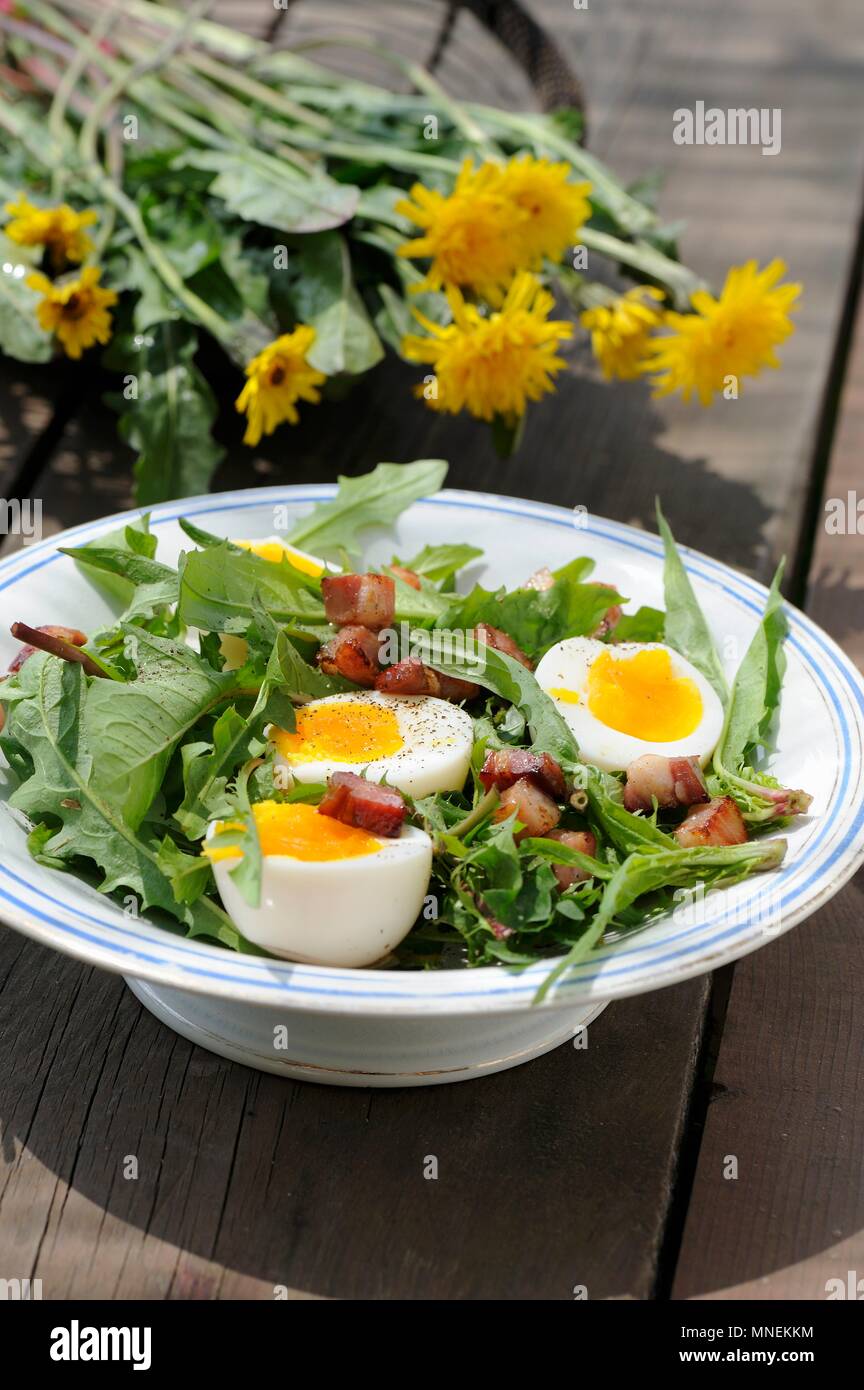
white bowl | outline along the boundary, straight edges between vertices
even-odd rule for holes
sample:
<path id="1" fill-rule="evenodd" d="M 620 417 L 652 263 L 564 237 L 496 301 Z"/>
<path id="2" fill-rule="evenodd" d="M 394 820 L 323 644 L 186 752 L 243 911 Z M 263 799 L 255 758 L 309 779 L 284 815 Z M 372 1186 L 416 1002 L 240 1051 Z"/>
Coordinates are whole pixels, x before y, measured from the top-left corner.
<path id="1" fill-rule="evenodd" d="M 641 932 L 601 947 L 560 981 L 539 1007 L 531 999 L 550 966 L 544 962 L 519 973 L 503 967 L 415 972 L 311 966 L 239 955 L 136 918 L 77 879 L 34 863 L 27 852 L 25 827 L 4 805 L 0 811 L 0 914 L 12 926 L 72 956 L 124 975 L 140 999 L 170 1026 L 209 1049 L 263 1069 L 335 1084 L 405 1085 L 464 1079 L 529 1059 L 571 1037 L 609 1000 L 677 983 L 748 953 L 805 918 L 832 897 L 864 859 L 863 745 L 864 680 L 837 646 L 803 614 L 791 608 L 787 674 L 772 769 L 781 780 L 813 793 L 811 814 L 788 827 L 788 855 L 782 868 L 676 909 Z M 632 602 L 662 607 L 662 551 L 658 538 L 619 524 L 552 506 L 483 494 L 448 491 L 414 505 L 369 551 L 374 562 L 418 551 L 423 544 L 464 539 L 484 548 L 487 559 L 472 572 L 487 585 L 518 582 L 541 565 L 556 567 L 582 553 L 597 560 L 595 577 L 616 585 Z M 52 621 L 92 629 L 111 620 L 111 604 L 57 547 L 91 540 L 137 515 L 131 513 L 89 524 L 25 549 L 0 564 L 3 613 L 36 625 Z M 179 516 L 193 517 L 208 530 L 239 539 L 271 536 L 276 508 L 296 516 L 335 491 L 328 486 L 256 489 L 173 502 L 151 511 L 160 557 L 172 561 L 189 543 L 176 524 Z M 766 598 L 765 587 L 696 552 L 685 550 L 685 561 L 731 674 L 745 651 Z M 17 650 L 12 637 L 0 634 L 0 668 Z M 15 782 L 3 770 L 0 800 L 6 801 Z"/>

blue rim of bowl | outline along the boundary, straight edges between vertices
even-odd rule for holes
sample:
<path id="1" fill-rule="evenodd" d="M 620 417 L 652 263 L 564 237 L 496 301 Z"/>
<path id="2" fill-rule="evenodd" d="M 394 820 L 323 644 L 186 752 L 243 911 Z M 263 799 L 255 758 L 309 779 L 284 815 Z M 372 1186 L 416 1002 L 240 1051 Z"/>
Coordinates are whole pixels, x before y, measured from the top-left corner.
<path id="1" fill-rule="evenodd" d="M 99 935 L 76 926 L 42 907 L 71 909 L 0 862 L 0 900 L 15 927 L 70 954 L 120 972 L 210 994 L 256 996 L 253 1003 L 285 1003 L 311 1008 L 336 1000 L 352 1012 L 364 1002 L 384 1001 L 398 1009 L 415 1004 L 424 1013 L 442 1006 L 454 1012 L 474 1010 L 481 1002 L 496 1009 L 527 1005 L 554 961 L 546 961 L 519 973 L 503 967 L 413 973 L 381 970 L 354 971 L 243 957 L 141 921 L 132 926 L 118 908 L 116 917 L 97 916 L 75 905 L 75 918 L 101 929 Z M 842 742 L 839 759 L 840 775 L 817 833 L 794 862 L 771 878 L 781 885 L 794 876 L 797 885 L 780 899 L 781 934 L 832 897 L 864 859 L 864 797 L 841 835 L 833 829 L 833 811 L 844 803 L 852 778 L 853 750 L 860 770 L 864 706 L 864 681 L 842 650 L 801 611 L 789 605 L 790 643 L 832 709 Z M 738 904 L 727 893 L 717 895 L 717 911 L 695 926 L 646 941 L 644 932 L 602 948 L 560 981 L 548 1002 L 574 1004 L 596 997 L 612 998 L 651 989 L 704 972 L 757 948 L 766 938 L 748 920 L 746 895 Z M 149 511 L 153 530 L 184 517 L 258 509 L 274 503 L 307 505 L 335 495 L 335 485 L 235 490 L 117 514 L 63 532 L 0 561 L 0 593 L 60 558 L 58 544 L 83 543 Z M 562 507 L 487 494 L 446 490 L 414 505 L 501 513 L 516 518 L 575 529 L 573 514 Z M 689 573 L 757 617 L 765 604 L 766 587 L 683 545 L 680 550 Z M 579 531 L 660 562 L 663 546 L 658 538 L 627 525 L 585 515 L 580 518 Z M 858 719 L 851 719 L 834 686 L 808 652 L 805 640 L 813 643 L 844 683 L 848 702 Z M 4 885 L 11 883 L 30 891 L 36 901 L 20 899 Z M 796 881 L 807 866 L 813 869 L 803 884 Z M 96 905 L 99 895 L 86 891 L 86 899 Z M 137 948 L 123 944 L 124 936 L 140 944 Z M 448 980 L 462 987 L 447 993 Z"/>

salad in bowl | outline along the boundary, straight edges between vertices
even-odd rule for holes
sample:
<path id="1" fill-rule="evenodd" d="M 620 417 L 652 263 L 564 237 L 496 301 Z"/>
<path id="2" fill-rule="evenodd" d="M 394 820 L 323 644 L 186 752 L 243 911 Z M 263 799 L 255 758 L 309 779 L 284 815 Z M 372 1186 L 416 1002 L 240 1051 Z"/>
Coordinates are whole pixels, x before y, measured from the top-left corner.
<path id="1" fill-rule="evenodd" d="M 348 970 L 409 972 L 498 967 L 530 972 L 536 1001 L 600 949 L 657 921 L 686 893 L 723 890 L 783 863 L 786 827 L 809 811 L 808 791 L 783 785 L 763 767 L 782 696 L 787 620 L 776 574 L 751 639 L 729 680 L 681 555 L 660 509 L 664 607 L 638 606 L 577 550 L 563 563 L 533 569 L 511 584 L 489 588 L 472 577 L 484 553 L 471 539 L 432 537 L 417 548 L 370 560 L 364 538 L 443 485 L 446 463 L 424 460 L 408 465 L 380 464 L 296 518 L 275 511 L 272 536 L 229 538 L 181 518 L 186 547 L 169 564 L 147 516 L 62 551 L 112 606 L 114 617 L 93 630 L 17 621 L 11 631 L 21 646 L 0 686 L 3 749 L 13 784 L 7 804 L 27 832 L 29 852 L 42 868 L 71 875 L 170 929 L 243 955 Z"/>

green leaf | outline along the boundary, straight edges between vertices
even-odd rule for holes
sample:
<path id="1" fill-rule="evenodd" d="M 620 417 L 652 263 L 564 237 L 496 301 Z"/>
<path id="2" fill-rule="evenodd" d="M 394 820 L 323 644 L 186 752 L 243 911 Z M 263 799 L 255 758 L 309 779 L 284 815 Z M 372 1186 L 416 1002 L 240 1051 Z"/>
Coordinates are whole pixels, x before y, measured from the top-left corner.
<path id="1" fill-rule="evenodd" d="M 143 515 L 127 525 L 100 536 L 97 540 L 80 547 L 66 549 L 63 553 L 70 554 L 84 574 L 124 606 L 131 602 L 135 591 L 135 583 L 122 575 L 122 560 L 115 565 L 108 561 L 105 551 L 131 552 L 154 559 L 157 545 L 156 538 L 149 532 L 149 515 Z M 91 564 L 89 558 L 94 551 L 102 557 L 101 563 Z"/>
<path id="2" fill-rule="evenodd" d="M 123 616 L 126 622 L 135 618 L 150 618 L 157 611 L 166 609 L 177 603 L 179 592 L 179 576 L 177 571 L 133 549 L 125 549 L 118 545 L 102 545 L 101 541 L 109 538 L 100 538 L 100 543 L 93 543 L 77 548 L 60 548 L 61 552 L 70 556 L 86 568 L 95 570 L 101 574 L 117 577 L 124 584 L 124 597 L 128 595 L 128 603 Z M 136 533 L 128 526 L 126 539 Z"/>
<path id="3" fill-rule="evenodd" d="M 393 563 L 414 572 L 419 576 L 436 583 L 442 583 L 449 580 L 461 569 L 473 561 L 482 557 L 484 552 L 479 548 L 463 543 L 445 543 L 436 545 L 427 545 L 411 559 L 405 560 L 394 558 Z"/>
<path id="4" fill-rule="evenodd" d="M 181 573 L 179 612 L 183 623 L 207 631 L 244 633 L 253 619 L 256 596 L 277 624 L 288 625 L 295 619 L 324 623 L 325 614 L 319 581 L 304 575 L 285 560 L 277 564 L 227 543 L 223 543 L 187 554 Z"/>
<path id="5" fill-rule="evenodd" d="M 631 642 L 644 643 L 663 642 L 665 638 L 665 622 L 666 616 L 664 612 L 649 606 L 642 606 L 633 614 L 623 614 L 614 628 L 613 637 L 615 642 Z"/>
<path id="6" fill-rule="evenodd" d="M 260 714 L 291 733 L 295 727 L 294 704 L 355 688 L 349 682 L 327 676 L 321 671 L 305 662 L 285 632 L 279 630 L 270 656 L 265 677 L 253 714 Z"/>
<path id="7" fill-rule="evenodd" d="M 579 756 L 576 740 L 551 699 L 538 684 L 533 674 L 518 661 L 488 646 L 480 645 L 475 654 L 467 651 L 462 655 L 444 655 L 435 643 L 435 634 L 418 631 L 412 634 L 412 644 L 421 660 L 435 669 L 453 677 L 476 682 L 518 708 L 527 719 L 534 750 L 548 752 L 557 760 L 568 765 L 578 762 Z"/>
<path id="8" fill-rule="evenodd" d="M 350 220 L 356 211 L 360 191 L 352 185 L 337 183 L 321 172 L 309 177 L 284 164 L 258 162 L 243 154 L 217 151 L 192 151 L 184 154 L 179 162 L 184 165 L 214 171 L 216 176 L 209 189 L 210 194 L 223 200 L 231 212 L 246 221 L 259 223 L 283 232 L 309 233 L 335 228 Z"/>
<path id="9" fill-rule="evenodd" d="M 658 528 L 664 544 L 665 559 L 664 570 L 664 585 L 666 610 L 665 627 L 665 640 L 703 674 L 725 705 L 728 693 L 724 673 L 709 628 L 694 591 L 670 529 L 658 502 L 657 507 Z"/>
<path id="10" fill-rule="evenodd" d="M 384 356 L 384 349 L 353 281 L 350 256 L 346 239 L 336 233 L 324 233 L 305 240 L 298 253 L 300 276 L 293 292 L 298 318 L 316 330 L 316 339 L 308 354 L 309 364 L 329 376 L 344 373 L 360 374 L 374 366 Z"/>
<path id="11" fill-rule="evenodd" d="M 642 895 L 659 889 L 708 883 L 713 886 L 734 884 L 752 873 L 776 868 L 785 856 L 786 842 L 782 840 L 764 840 L 735 846 L 679 848 L 647 854 L 633 853 L 619 867 L 606 886 L 598 911 L 582 936 L 541 985 L 533 1002 L 540 1002 L 555 981 L 587 956 L 616 917 Z"/>
<path id="12" fill-rule="evenodd" d="M 781 560 L 772 582 L 763 616 L 735 676 L 723 730 L 715 755 L 717 763 L 736 772 L 751 747 L 758 744 L 766 733 L 774 712 L 777 708 L 785 665 L 783 646 L 787 630 L 787 622 L 780 590 L 784 564 Z"/>
<path id="13" fill-rule="evenodd" d="M 205 492 L 224 451 L 210 437 L 217 410 L 214 396 L 193 360 L 197 347 L 197 335 L 188 324 L 160 323 L 133 345 L 115 349 L 108 361 L 115 366 L 122 351 L 123 368 L 134 375 L 138 395 L 130 400 L 115 394 L 108 401 L 120 414 L 119 433 L 139 455 L 135 465 L 138 501 L 144 504 Z"/>
<path id="14" fill-rule="evenodd" d="M 171 753 L 209 710 L 238 693 L 238 673 L 218 673 L 184 644 L 155 636 L 140 628 L 128 628 L 127 648 L 138 669 L 138 679 L 123 686 L 96 678 L 90 686 L 82 708 L 82 729 L 89 746 L 100 750 L 92 771 L 91 785 L 105 803 L 116 807 L 130 827 L 137 830 L 160 788 Z"/>
<path id="15" fill-rule="evenodd" d="M 15 261 L 4 261 L 0 266 L 0 350 L 17 360 L 30 363 L 46 362 L 51 358 L 53 347 L 51 335 L 42 330 L 36 317 L 36 309 L 41 296 L 25 284 L 25 276 L 33 267 L 24 264 L 16 256 Z"/>
<path id="16" fill-rule="evenodd" d="M 217 940 L 233 949 L 261 954 L 259 949 L 247 943 L 221 908 L 206 897 L 192 904 L 178 902 L 169 880 L 159 863 L 159 842 L 138 833 L 128 824 L 115 800 L 106 799 L 93 779 L 95 754 L 101 758 L 101 748 L 88 743 L 84 714 L 90 690 L 109 684 L 98 679 L 89 689 L 80 666 L 37 654 L 24 666 L 29 695 L 16 704 L 10 719 L 14 740 L 26 742 L 33 764 L 32 774 L 14 791 L 9 804 L 40 826 L 50 817 L 56 824 L 50 839 L 41 833 L 34 847 L 42 860 L 61 862 L 74 870 L 82 860 L 92 861 L 103 873 L 100 889 L 104 894 L 124 889 L 135 892 L 143 908 L 161 908 L 185 924 L 189 934 Z"/>
<path id="17" fill-rule="evenodd" d="M 242 717 L 233 705 L 229 705 L 214 724 L 212 742 L 188 743 L 181 749 L 185 792 L 183 800 L 174 818 L 191 840 L 202 839 L 211 820 L 229 814 L 232 808 L 226 792 L 227 782 L 248 755 L 248 746 L 253 733 L 250 721 Z"/>
<path id="18" fill-rule="evenodd" d="M 555 573 L 553 586 L 545 591 L 525 587 L 508 593 L 503 589 L 493 593 L 477 585 L 467 597 L 456 601 L 441 618 L 439 626 L 469 630 L 482 621 L 505 630 L 531 658 L 535 659 L 557 642 L 573 636 L 590 634 L 596 630 L 609 607 L 621 601 L 621 595 L 612 587 L 582 582 L 582 577 L 593 569 L 593 562 L 586 558 L 578 558 Z"/>
<path id="19" fill-rule="evenodd" d="M 629 812 L 621 802 L 621 785 L 614 777 L 584 764 L 577 775 L 577 783 L 586 790 L 591 812 L 604 836 L 619 850 L 624 853 L 673 850 L 676 843 L 673 838 L 658 828 L 652 819 Z"/>
<path id="20" fill-rule="evenodd" d="M 137 333 L 144 333 L 154 325 L 179 319 L 183 316 L 179 302 L 168 290 L 147 259 L 137 246 L 131 245 L 123 249 L 125 263 L 121 277 L 115 277 L 115 289 L 132 291 L 138 295 L 133 310 L 132 322 Z"/>
<path id="21" fill-rule="evenodd" d="M 221 827 L 208 839 L 208 849 L 232 849 L 240 852 L 237 865 L 228 872 L 246 902 L 253 908 L 259 905 L 261 892 L 262 856 L 255 818 L 250 808 L 238 811 L 236 807 L 232 810 L 230 821 L 223 822 Z"/>
<path id="22" fill-rule="evenodd" d="M 210 885 L 212 872 L 210 862 L 202 854 L 192 855 L 182 850 L 166 835 L 157 852 L 157 864 L 171 884 L 173 893 L 178 904 L 189 904 L 197 901 Z"/>
<path id="23" fill-rule="evenodd" d="M 317 555 L 323 555 L 343 547 L 349 551 L 356 548 L 359 533 L 372 526 L 389 526 L 415 501 L 439 491 L 449 468 L 444 460 L 424 459 L 406 464 L 380 463 L 370 472 L 355 478 L 340 476 L 336 498 L 317 504 L 310 513 L 299 520 L 286 538 L 288 542 Z"/>
<path id="24" fill-rule="evenodd" d="M 751 764 L 760 746 L 767 742 L 774 714 L 778 707 L 785 666 L 784 643 L 788 625 L 779 589 L 785 564 L 781 561 L 773 579 L 763 616 L 735 677 L 722 733 L 712 759 L 713 776 L 708 780 L 712 794 L 733 796 L 746 821 L 759 824 L 808 811 L 812 799 L 806 791 L 782 787 L 772 775 L 755 771 Z"/>

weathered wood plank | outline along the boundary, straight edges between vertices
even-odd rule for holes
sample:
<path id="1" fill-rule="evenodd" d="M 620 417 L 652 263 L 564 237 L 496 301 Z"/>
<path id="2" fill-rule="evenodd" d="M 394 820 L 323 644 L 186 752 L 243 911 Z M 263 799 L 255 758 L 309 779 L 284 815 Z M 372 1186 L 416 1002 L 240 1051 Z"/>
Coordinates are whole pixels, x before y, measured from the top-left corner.
<path id="1" fill-rule="evenodd" d="M 591 1297 L 650 1296 L 682 1119 L 680 1101 L 695 1062 L 693 1019 L 704 1003 L 705 980 L 611 1007 L 588 1030 L 588 1048 L 563 1047 L 523 1069 L 459 1086 L 376 1093 L 285 1082 L 223 1061 L 171 1035 L 138 1005 L 119 980 L 90 970 L 6 932 L 0 938 L 0 1037 L 8 1061 L 0 1111 L 6 1165 L 0 1176 L 0 1230 L 3 1270 L 42 1278 L 44 1297 L 273 1297 L 276 1284 L 303 1296 L 402 1298 L 573 1298 L 573 1285 L 586 1284 Z M 438 1157 L 438 1180 L 425 1180 L 422 1169 L 429 1154 Z"/>
<path id="2" fill-rule="evenodd" d="M 675 1297 L 822 1299 L 830 1279 L 864 1278 L 864 1073 L 860 1044 L 864 1023 L 864 943 L 860 929 L 864 910 L 864 874 L 859 874 L 830 905 L 802 926 L 737 965 L 715 1076 L 714 1100 L 709 1109 L 674 1288 Z M 864 668 L 864 517 L 859 535 L 855 505 L 861 493 L 864 440 L 864 311 L 862 307 L 845 384 L 811 570 L 807 609 Z M 838 534 L 825 525 L 838 511 L 840 502 L 853 530 Z M 738 1180 L 723 1177 L 728 1154 L 738 1158 Z"/>

